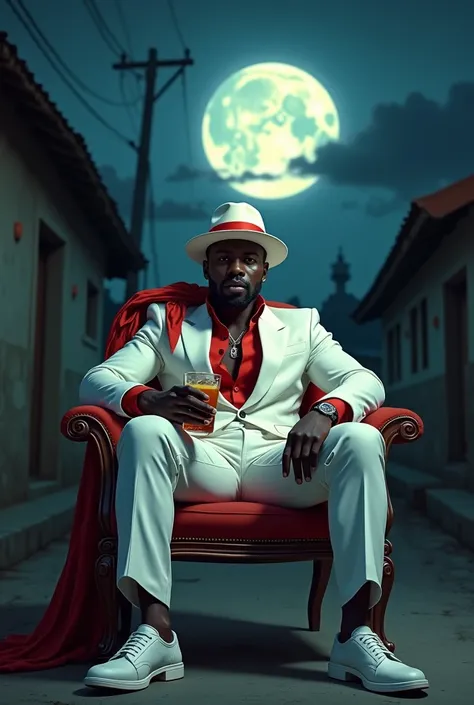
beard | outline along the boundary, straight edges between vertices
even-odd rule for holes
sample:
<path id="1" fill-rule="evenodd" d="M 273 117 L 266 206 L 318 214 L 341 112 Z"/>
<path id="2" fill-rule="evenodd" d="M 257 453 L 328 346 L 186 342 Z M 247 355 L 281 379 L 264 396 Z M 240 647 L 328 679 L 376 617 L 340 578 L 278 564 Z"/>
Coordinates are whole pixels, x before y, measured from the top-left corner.
<path id="1" fill-rule="evenodd" d="M 241 284 L 246 288 L 245 292 L 237 293 L 233 293 L 223 287 L 228 282 L 224 282 L 219 285 L 209 277 L 209 293 L 212 304 L 217 308 L 223 308 L 244 309 L 256 300 L 260 293 L 262 288 L 262 281 L 253 287 L 245 282 Z"/>

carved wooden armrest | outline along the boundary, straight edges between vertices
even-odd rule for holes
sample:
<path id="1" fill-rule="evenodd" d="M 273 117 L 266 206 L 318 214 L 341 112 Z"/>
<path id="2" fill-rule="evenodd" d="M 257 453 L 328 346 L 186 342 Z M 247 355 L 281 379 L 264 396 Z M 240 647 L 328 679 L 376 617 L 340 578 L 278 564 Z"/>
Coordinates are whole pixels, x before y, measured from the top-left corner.
<path id="1" fill-rule="evenodd" d="M 77 442 L 88 442 L 87 453 L 91 455 L 91 464 L 87 469 L 88 471 L 81 481 L 81 489 L 84 482 L 88 493 L 97 493 L 97 503 L 98 518 L 102 540 L 100 552 L 109 555 L 114 554 L 115 539 L 116 533 L 114 503 L 117 471 L 117 463 L 116 452 L 117 444 L 124 426 L 128 420 L 100 407 L 89 405 L 82 405 L 70 409 L 64 416 L 61 423 L 61 430 L 63 435 L 70 440 Z"/>
<path id="2" fill-rule="evenodd" d="M 91 440 L 95 443 L 101 456 L 108 453 L 114 455 L 120 435 L 128 419 L 117 415 L 101 407 L 89 405 L 82 405 L 70 409 L 64 416 L 61 423 L 61 430 L 64 436 L 70 440 L 77 442 L 85 442 Z M 415 441 L 423 434 L 424 428 L 422 419 L 413 411 L 402 408 L 383 407 L 367 416 L 362 422 L 372 425 L 382 433 L 388 450 L 393 443 L 406 443 Z"/>
<path id="3" fill-rule="evenodd" d="M 122 430 L 128 420 L 100 407 L 89 405 L 73 407 L 64 416 L 61 423 L 61 431 L 66 438 L 76 442 L 87 442 L 97 455 L 101 486 L 98 510 L 102 536 L 115 536 L 114 505 L 117 466 L 116 449 Z M 417 414 L 407 409 L 383 407 L 365 418 L 362 422 L 372 425 L 382 433 L 385 441 L 387 455 L 392 443 L 413 442 L 423 434 L 423 422 Z M 389 507 L 387 527 L 387 534 L 392 523 L 393 513 L 389 496 Z"/>
<path id="4" fill-rule="evenodd" d="M 81 405 L 70 409 L 63 417 L 61 424 L 61 431 L 64 436 L 70 440 L 77 442 L 85 442 L 90 440 L 99 441 L 102 446 L 109 445 L 112 453 L 115 453 L 117 444 L 124 426 L 129 419 L 121 417 L 114 413 L 101 407 L 90 405 Z"/>
<path id="5" fill-rule="evenodd" d="M 392 444 L 401 444 L 415 441 L 423 435 L 424 429 L 423 421 L 419 415 L 409 409 L 401 408 L 382 407 L 367 416 L 362 423 L 366 423 L 372 425 L 380 431 L 384 438 L 386 446 L 387 454 Z"/>

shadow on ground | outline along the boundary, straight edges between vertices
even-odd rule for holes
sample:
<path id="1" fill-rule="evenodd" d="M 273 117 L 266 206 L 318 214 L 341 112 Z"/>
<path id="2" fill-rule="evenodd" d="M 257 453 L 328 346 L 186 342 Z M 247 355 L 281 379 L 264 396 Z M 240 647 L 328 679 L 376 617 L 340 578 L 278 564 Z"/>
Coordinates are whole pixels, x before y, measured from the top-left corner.
<path id="1" fill-rule="evenodd" d="M 261 624 L 229 618 L 199 614 L 174 612 L 174 626 L 180 636 L 180 642 L 187 668 L 203 671 L 209 670 L 252 675 L 253 674 L 303 679 L 308 678 L 314 679 L 314 673 L 291 665 L 326 660 L 328 655 L 321 652 L 313 642 L 318 638 L 308 632 L 307 636 L 302 630 L 296 633 L 287 626 Z M 37 623 L 45 609 L 39 606 L 17 607 L 10 605 L 0 608 L 0 622 L 3 634 L 11 632 L 14 627 L 17 634 L 22 623 Z M 12 674 L 12 678 L 44 678 L 48 680 L 81 680 L 88 665 L 77 665 L 27 674 Z"/>

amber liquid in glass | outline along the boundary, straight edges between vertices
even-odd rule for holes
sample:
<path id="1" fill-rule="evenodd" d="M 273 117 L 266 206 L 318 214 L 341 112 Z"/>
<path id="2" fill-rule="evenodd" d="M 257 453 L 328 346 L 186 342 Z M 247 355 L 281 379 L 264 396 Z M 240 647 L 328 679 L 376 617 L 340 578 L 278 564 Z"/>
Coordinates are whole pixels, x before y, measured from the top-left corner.
<path id="1" fill-rule="evenodd" d="M 219 387 L 215 385 L 197 384 L 188 384 L 191 386 L 205 393 L 209 398 L 206 403 L 214 408 L 217 408 L 217 404 L 219 393 Z M 189 431 L 210 434 L 214 429 L 215 416 L 213 416 L 209 424 L 192 424 L 184 423 L 182 428 L 186 431 Z"/>

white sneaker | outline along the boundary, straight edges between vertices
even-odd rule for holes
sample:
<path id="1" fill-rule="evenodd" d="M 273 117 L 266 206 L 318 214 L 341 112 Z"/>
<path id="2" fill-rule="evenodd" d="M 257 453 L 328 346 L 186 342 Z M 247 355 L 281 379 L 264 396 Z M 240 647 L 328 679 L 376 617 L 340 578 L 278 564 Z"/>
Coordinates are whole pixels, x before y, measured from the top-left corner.
<path id="1" fill-rule="evenodd" d="M 154 628 L 143 623 L 129 638 L 120 650 L 108 661 L 90 668 L 84 680 L 86 686 L 118 689 L 127 691 L 144 689 L 150 684 L 151 680 L 157 677 L 167 681 L 183 678 L 184 674 L 184 668 L 181 652 L 176 634 L 173 631 L 173 641 L 169 643 L 165 642 Z"/>
<path id="2" fill-rule="evenodd" d="M 367 690 L 377 692 L 394 692 L 428 688 L 430 684 L 421 670 L 405 665 L 389 651 L 378 636 L 367 626 L 356 628 L 347 642 L 341 643 L 336 635 L 328 666 L 328 673 L 329 677 L 340 680 L 349 680 L 360 679 Z"/>

